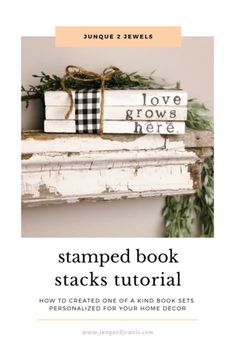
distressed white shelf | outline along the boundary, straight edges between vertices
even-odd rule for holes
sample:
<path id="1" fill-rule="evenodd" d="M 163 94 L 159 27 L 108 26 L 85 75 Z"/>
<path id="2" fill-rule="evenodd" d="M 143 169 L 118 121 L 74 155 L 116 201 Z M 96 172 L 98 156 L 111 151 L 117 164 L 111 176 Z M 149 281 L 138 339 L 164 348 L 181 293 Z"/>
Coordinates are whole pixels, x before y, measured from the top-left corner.
<path id="1" fill-rule="evenodd" d="M 188 132 L 185 136 L 168 138 L 164 136 L 152 135 L 136 136 L 108 135 L 104 138 L 96 135 L 50 134 L 35 132 L 22 133 L 22 202 L 24 206 L 35 206 L 54 203 L 72 203 L 84 200 L 106 200 L 167 195 L 188 194 L 192 193 L 199 187 L 199 158 L 195 152 L 186 150 L 184 142 L 192 132 Z"/>

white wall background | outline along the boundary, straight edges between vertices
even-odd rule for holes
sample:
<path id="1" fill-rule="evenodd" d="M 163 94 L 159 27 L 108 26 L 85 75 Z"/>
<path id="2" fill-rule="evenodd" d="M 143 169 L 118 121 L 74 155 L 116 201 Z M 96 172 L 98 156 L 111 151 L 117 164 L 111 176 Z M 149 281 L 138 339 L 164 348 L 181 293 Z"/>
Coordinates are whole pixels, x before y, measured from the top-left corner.
<path id="1" fill-rule="evenodd" d="M 118 66 L 121 70 L 129 72 L 138 71 L 142 74 L 149 75 L 155 68 L 157 77 L 165 78 L 168 82 L 173 83 L 180 79 L 182 88 L 187 91 L 190 97 L 194 97 L 205 103 L 212 111 L 213 93 L 213 37 L 184 37 L 181 48 L 59 48 L 54 47 L 54 37 L 22 37 L 22 84 L 26 86 L 38 83 L 37 79 L 32 78 L 32 74 L 38 74 L 42 71 L 51 74 L 63 75 L 65 67 L 70 64 L 82 66 L 90 70 L 100 72 L 106 67 L 112 65 Z M 63 205 L 32 208 L 22 210 L 22 236 L 27 237 L 111 237 L 157 237 L 163 235 L 163 223 L 161 213 L 164 203 L 164 198 L 146 198 L 140 199 L 115 201 L 109 202 L 85 202 L 74 205 Z M 28 110 L 22 103 L 22 130 L 42 129 L 44 116 L 43 107 L 38 100 L 30 103 Z"/>

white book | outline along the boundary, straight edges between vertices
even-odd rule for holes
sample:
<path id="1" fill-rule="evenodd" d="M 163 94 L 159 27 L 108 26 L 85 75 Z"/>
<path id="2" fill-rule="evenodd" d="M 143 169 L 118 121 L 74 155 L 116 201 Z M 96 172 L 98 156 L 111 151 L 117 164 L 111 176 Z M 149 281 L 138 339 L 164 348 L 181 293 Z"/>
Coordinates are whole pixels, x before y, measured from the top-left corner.
<path id="1" fill-rule="evenodd" d="M 187 106 L 187 92 L 180 90 L 105 90 L 104 95 L 104 105 L 107 106 L 160 106 Z M 69 94 L 64 91 L 45 91 L 45 106 L 70 106 L 70 101 Z M 74 101 L 75 95 L 75 91 L 72 91 L 72 96 Z M 97 95 L 101 95 L 100 90 Z"/>
<path id="2" fill-rule="evenodd" d="M 185 122 L 168 122 L 160 121 L 156 122 L 138 121 L 140 122 L 134 121 L 103 121 L 103 133 L 109 133 L 132 134 L 169 134 L 167 135 L 184 134 L 185 132 Z"/>
<path id="3" fill-rule="evenodd" d="M 73 120 L 67 120 L 63 119 L 65 120 L 45 120 L 44 123 L 44 132 L 51 133 L 76 133 L 76 128 L 75 121 Z"/>

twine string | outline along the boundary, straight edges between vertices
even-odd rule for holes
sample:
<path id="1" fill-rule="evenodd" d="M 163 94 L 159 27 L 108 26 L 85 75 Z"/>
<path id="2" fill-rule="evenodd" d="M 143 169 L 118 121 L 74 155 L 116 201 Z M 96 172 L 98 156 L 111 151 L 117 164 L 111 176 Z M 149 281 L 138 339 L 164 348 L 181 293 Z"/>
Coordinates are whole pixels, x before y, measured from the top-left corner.
<path id="1" fill-rule="evenodd" d="M 61 80 L 61 86 L 63 90 L 68 93 L 70 101 L 70 105 L 68 110 L 65 115 L 65 119 L 68 119 L 73 109 L 74 102 L 73 99 L 72 91 L 69 87 L 68 89 L 65 84 L 68 79 L 72 79 L 76 81 L 83 82 L 87 82 L 100 81 L 101 98 L 100 111 L 100 135 L 103 131 L 103 126 L 104 104 L 104 98 L 105 82 L 111 80 L 116 73 L 122 73 L 120 69 L 114 66 L 109 66 L 103 70 L 102 74 L 99 74 L 74 65 L 68 65 L 65 70 L 65 74 Z"/>

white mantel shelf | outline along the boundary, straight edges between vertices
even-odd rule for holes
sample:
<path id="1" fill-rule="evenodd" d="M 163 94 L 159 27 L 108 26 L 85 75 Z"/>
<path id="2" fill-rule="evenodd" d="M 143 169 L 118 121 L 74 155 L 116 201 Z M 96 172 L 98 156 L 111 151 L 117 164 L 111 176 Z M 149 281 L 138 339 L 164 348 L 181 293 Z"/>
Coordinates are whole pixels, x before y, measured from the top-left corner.
<path id="1" fill-rule="evenodd" d="M 196 151 L 208 151 L 213 145 L 212 132 L 195 132 L 188 129 L 185 136 L 168 137 L 155 135 L 132 136 L 118 135 L 110 135 L 103 137 L 92 135 L 58 134 L 49 134 L 37 132 L 22 133 L 22 200 L 23 206 L 35 206 L 58 203 L 73 203 L 85 200 L 109 200 L 127 198 L 148 197 L 168 195 L 188 194 L 193 193 L 199 187 L 200 179 L 199 157 Z"/>

